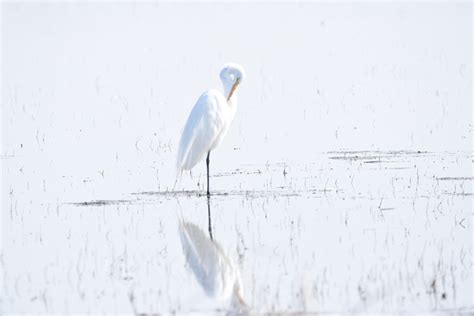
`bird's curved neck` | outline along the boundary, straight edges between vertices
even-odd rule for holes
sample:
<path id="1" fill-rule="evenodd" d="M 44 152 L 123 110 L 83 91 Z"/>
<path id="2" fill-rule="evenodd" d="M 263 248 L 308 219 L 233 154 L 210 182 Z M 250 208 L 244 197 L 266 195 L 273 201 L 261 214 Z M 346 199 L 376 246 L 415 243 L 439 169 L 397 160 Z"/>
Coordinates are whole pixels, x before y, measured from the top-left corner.
<path id="1" fill-rule="evenodd" d="M 230 98 L 229 97 L 232 90 L 233 85 L 234 84 L 230 83 L 223 82 L 224 94 L 227 100 L 233 99 L 236 95 L 236 91 L 235 90 Z"/>

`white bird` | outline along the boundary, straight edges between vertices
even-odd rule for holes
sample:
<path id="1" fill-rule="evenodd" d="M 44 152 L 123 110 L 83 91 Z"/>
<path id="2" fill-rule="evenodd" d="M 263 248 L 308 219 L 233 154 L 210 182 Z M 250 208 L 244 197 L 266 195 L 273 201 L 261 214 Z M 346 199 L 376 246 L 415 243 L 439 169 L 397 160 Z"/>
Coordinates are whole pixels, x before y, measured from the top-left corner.
<path id="1" fill-rule="evenodd" d="M 238 86 L 243 80 L 245 75 L 242 67 L 234 63 L 227 63 L 220 72 L 220 78 L 224 88 L 224 94 L 217 90 L 213 89 L 205 91 L 199 98 L 193 108 L 188 118 L 181 137 L 176 164 L 178 177 L 181 175 L 183 170 L 190 170 L 207 154 L 206 162 L 207 168 L 207 195 L 210 196 L 209 185 L 209 172 L 210 152 L 220 144 L 226 134 L 235 115 L 237 106 L 237 97 L 236 90 Z"/>
<path id="2" fill-rule="evenodd" d="M 180 235 L 183 248 L 186 259 L 196 278 L 208 297 L 218 300 L 230 300 L 231 307 L 240 312 L 247 310 L 247 306 L 242 296 L 243 288 L 239 270 L 234 263 L 232 259 L 227 256 L 220 245 L 206 236 L 206 235 L 200 228 L 193 224 L 188 222 L 181 222 L 180 227 Z"/>

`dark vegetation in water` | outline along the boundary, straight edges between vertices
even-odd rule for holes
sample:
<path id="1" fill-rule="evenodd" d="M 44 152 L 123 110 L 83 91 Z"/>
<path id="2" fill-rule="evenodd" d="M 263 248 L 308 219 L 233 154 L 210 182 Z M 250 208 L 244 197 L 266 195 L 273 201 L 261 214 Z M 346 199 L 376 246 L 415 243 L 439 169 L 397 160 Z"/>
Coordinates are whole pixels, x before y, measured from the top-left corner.
<path id="1" fill-rule="evenodd" d="M 127 204 L 133 202 L 129 200 L 93 200 L 91 201 L 86 201 L 74 203 L 70 203 L 68 204 L 79 206 L 106 206 L 110 205 Z"/>

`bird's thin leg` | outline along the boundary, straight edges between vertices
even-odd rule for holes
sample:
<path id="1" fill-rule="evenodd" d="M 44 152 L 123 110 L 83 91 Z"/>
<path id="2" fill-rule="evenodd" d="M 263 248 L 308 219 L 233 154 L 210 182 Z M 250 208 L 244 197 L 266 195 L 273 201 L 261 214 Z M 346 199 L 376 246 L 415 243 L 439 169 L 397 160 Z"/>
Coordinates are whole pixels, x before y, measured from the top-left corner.
<path id="1" fill-rule="evenodd" d="M 212 240 L 213 240 L 212 230 L 211 217 L 211 212 L 210 201 L 210 197 L 208 194 L 207 198 L 208 210 L 208 229 L 211 241 Z"/>
<path id="2" fill-rule="evenodd" d="M 207 194 L 208 198 L 210 196 L 209 185 L 209 171 L 210 155 L 210 151 L 209 151 L 206 159 L 207 171 Z"/>

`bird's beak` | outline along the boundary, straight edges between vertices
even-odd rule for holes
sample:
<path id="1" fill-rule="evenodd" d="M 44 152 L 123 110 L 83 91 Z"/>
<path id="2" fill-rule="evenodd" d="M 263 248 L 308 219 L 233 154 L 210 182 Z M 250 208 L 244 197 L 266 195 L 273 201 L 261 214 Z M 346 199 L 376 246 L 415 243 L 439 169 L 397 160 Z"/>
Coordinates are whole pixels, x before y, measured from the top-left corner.
<path id="1" fill-rule="evenodd" d="M 229 99 L 231 98 L 233 94 L 240 82 L 240 78 L 237 78 L 237 79 L 233 86 L 232 87 L 228 97 L 227 100 L 231 100 Z"/>

